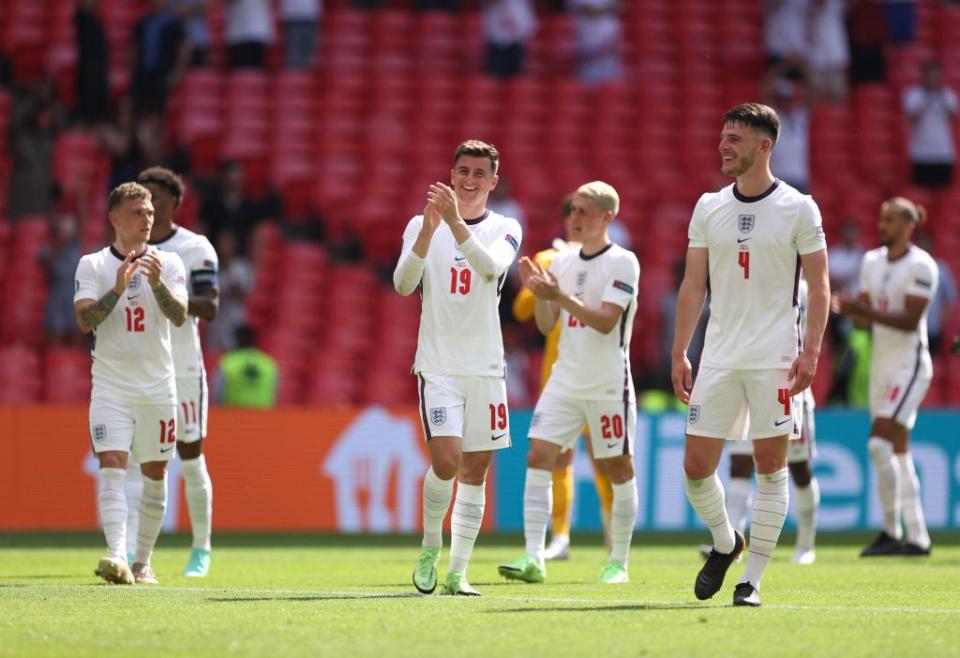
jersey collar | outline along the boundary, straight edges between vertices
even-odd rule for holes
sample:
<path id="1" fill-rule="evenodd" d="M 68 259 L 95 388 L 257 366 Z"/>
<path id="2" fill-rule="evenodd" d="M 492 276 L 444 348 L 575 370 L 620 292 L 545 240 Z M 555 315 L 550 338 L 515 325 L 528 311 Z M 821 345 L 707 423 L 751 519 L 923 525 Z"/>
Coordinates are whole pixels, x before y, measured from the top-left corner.
<path id="1" fill-rule="evenodd" d="M 122 261 L 127 257 L 118 251 L 112 243 L 109 247 L 111 254 L 119 260 Z M 143 251 L 135 255 L 132 261 L 135 261 L 144 255 L 148 250 L 146 247 Z"/>
<path id="2" fill-rule="evenodd" d="M 746 203 L 750 203 L 757 202 L 771 195 L 778 187 L 780 183 L 780 179 L 774 179 L 774 181 L 768 189 L 759 195 L 755 196 L 746 196 L 739 192 L 736 182 L 733 185 L 733 194 L 737 200 Z"/>
<path id="3" fill-rule="evenodd" d="M 173 225 L 172 230 L 165 236 L 157 240 L 152 240 L 147 243 L 150 245 L 159 245 L 172 239 L 177 233 L 180 227 L 176 225 Z"/>
<path id="4" fill-rule="evenodd" d="M 613 247 L 614 243 L 611 242 L 595 253 L 590 255 L 585 255 L 582 246 L 579 252 L 580 259 L 586 261 L 594 259 L 605 253 Z"/>
<path id="5" fill-rule="evenodd" d="M 480 217 L 472 219 L 464 219 L 465 224 L 470 225 L 475 225 L 483 221 L 489 216 L 490 212 L 489 210 L 486 210 Z"/>

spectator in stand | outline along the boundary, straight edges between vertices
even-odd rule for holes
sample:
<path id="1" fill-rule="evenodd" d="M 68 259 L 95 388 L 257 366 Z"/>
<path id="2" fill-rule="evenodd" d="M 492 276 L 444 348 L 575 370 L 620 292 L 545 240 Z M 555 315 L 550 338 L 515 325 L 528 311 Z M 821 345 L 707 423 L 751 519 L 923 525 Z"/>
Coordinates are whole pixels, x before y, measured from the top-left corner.
<path id="1" fill-rule="evenodd" d="M 912 43 L 916 40 L 917 26 L 917 0 L 881 0 L 885 14 L 890 40 L 896 44 Z"/>
<path id="2" fill-rule="evenodd" d="M 619 80 L 623 76 L 622 55 L 622 29 L 619 13 L 621 8 L 619 0 L 569 0 L 568 7 L 573 16 L 577 63 L 577 73 L 581 81 L 589 85 L 596 85 Z"/>
<path id="3" fill-rule="evenodd" d="M 847 93 L 847 80 L 850 57 L 846 27 L 846 0 L 812 0 L 809 19 L 809 44 L 806 58 L 809 68 L 811 84 L 817 99 L 826 99 L 839 103 L 845 100 Z"/>
<path id="4" fill-rule="evenodd" d="M 44 322 L 47 344 L 52 345 L 64 345 L 79 346 L 83 344 L 83 334 L 78 331 L 72 305 L 75 288 L 74 276 L 81 257 L 81 247 L 77 232 L 77 223 L 74 215 L 64 214 L 56 217 L 51 223 L 51 238 L 49 243 L 42 246 L 38 253 L 38 259 L 47 276 L 47 293 Z"/>
<path id="5" fill-rule="evenodd" d="M 219 311 L 215 319 L 208 325 L 205 343 L 208 349 L 215 351 L 227 351 L 235 349 L 235 331 L 245 323 L 245 299 L 253 285 L 253 271 L 247 259 L 237 251 L 237 241 L 233 233 L 226 231 L 221 233 L 216 243 L 216 251 L 219 257 L 220 267 L 218 275 L 220 290 Z"/>
<path id="6" fill-rule="evenodd" d="M 922 233 L 917 236 L 916 245 L 933 256 L 939 270 L 938 285 L 935 295 L 930 301 L 927 319 L 927 327 L 930 353 L 935 358 L 940 354 L 943 346 L 943 336 L 944 326 L 950 318 L 951 310 L 958 298 L 957 286 L 950 266 L 941 258 L 934 255 L 934 246 L 930 234 Z"/>
<path id="7" fill-rule="evenodd" d="M 244 325 L 236 329 L 236 349 L 223 355 L 220 360 L 218 372 L 214 382 L 214 398 L 225 406 L 255 408 L 270 408 L 276 406 L 279 380 L 279 370 L 276 361 L 269 355 L 255 347 L 255 332 L 248 326 Z"/>
<path id="8" fill-rule="evenodd" d="M 911 86 L 904 93 L 903 106 L 910 123 L 909 155 L 912 165 L 914 184 L 934 188 L 947 186 L 953 181 L 953 172 L 956 159 L 952 123 L 957 117 L 960 110 L 956 93 L 951 89 L 943 85 L 939 63 L 928 61 L 923 64 L 923 84 Z"/>
<path id="9" fill-rule="evenodd" d="M 273 20 L 269 0 L 227 0 L 227 9 L 225 31 L 225 39 L 228 49 L 229 65 L 233 68 L 264 68 L 266 61 L 267 47 L 274 40 Z"/>
<path id="10" fill-rule="evenodd" d="M 281 0 L 280 7 L 280 17 L 283 29 L 283 33 L 285 57 L 285 66 L 289 69 L 309 69 L 313 67 L 315 53 L 318 49 L 318 39 L 323 8 L 321 0 Z"/>
<path id="11" fill-rule="evenodd" d="M 810 0 L 765 0 L 764 33 L 763 37 L 769 67 L 781 67 L 783 75 L 793 78 L 802 72 L 806 65 L 805 57 L 808 46 L 808 12 Z"/>
<path id="12" fill-rule="evenodd" d="M 211 32 L 207 18 L 207 14 L 210 4 L 210 0 L 179 0 L 179 13 L 184 27 L 185 37 L 190 49 L 190 58 L 189 63 L 191 67 L 204 67 L 210 63 Z"/>
<path id="13" fill-rule="evenodd" d="M 499 78 L 509 78 L 523 73 L 526 59 L 527 43 L 537 29 L 537 20 L 532 0 L 485 0 L 483 7 L 483 15 L 486 40 L 486 67 L 489 74 Z"/>
<path id="14" fill-rule="evenodd" d="M 183 24 L 175 11 L 170 8 L 168 0 L 152 0 L 151 9 L 136 23 L 131 49 L 131 59 L 133 63 L 132 90 L 134 109 L 137 114 L 163 114 L 168 94 L 179 81 L 187 67 L 190 57 L 189 46 Z"/>
<path id="15" fill-rule="evenodd" d="M 108 79 L 108 44 L 103 25 L 97 13 L 97 0 L 80 0 L 74 15 L 77 57 L 75 73 L 75 79 L 77 103 L 75 109 L 75 117 L 82 122 L 95 123 L 106 119 L 108 115 Z"/>
<path id="16" fill-rule="evenodd" d="M 255 200 L 247 195 L 245 188 L 245 172 L 242 164 L 235 161 L 228 161 L 222 165 L 219 180 L 204 194 L 199 215 L 201 221 L 205 227 L 205 233 L 214 244 L 218 243 L 221 233 L 225 231 L 233 232 L 237 240 L 237 251 L 241 254 L 247 254 L 247 242 L 250 233 L 257 223 L 269 215 L 269 204 Z"/>
<path id="17" fill-rule="evenodd" d="M 50 80 L 40 80 L 14 88 L 12 96 L 12 105 L 7 138 L 9 146 L 11 169 L 9 179 L 8 216 L 13 219 L 29 215 L 48 215 L 52 213 L 56 187 L 52 174 L 53 168 L 53 155 L 56 138 L 64 121 L 62 109 L 56 100 L 54 86 Z"/>
<path id="18" fill-rule="evenodd" d="M 99 127 L 97 134 L 101 149 L 107 153 L 111 160 L 111 172 L 110 185 L 111 189 L 124 182 L 135 180 L 138 173 L 150 163 L 157 163 L 163 161 L 163 139 L 160 120 L 156 115 L 146 118 L 137 118 L 134 113 L 132 97 L 126 96 L 119 100 L 115 107 L 112 121 Z"/>
<path id="19" fill-rule="evenodd" d="M 771 155 L 771 169 L 776 172 L 778 177 L 804 194 L 809 193 L 809 138 L 811 90 L 808 86 L 802 93 L 797 89 L 798 85 L 784 78 L 777 78 L 768 82 L 769 105 L 775 109 L 780 119 L 780 133 Z"/>
<path id="20" fill-rule="evenodd" d="M 884 82 L 886 78 L 886 62 L 884 50 L 888 38 L 885 16 L 878 0 L 850 0 L 849 23 L 851 62 L 851 79 L 854 84 L 861 82 Z"/>

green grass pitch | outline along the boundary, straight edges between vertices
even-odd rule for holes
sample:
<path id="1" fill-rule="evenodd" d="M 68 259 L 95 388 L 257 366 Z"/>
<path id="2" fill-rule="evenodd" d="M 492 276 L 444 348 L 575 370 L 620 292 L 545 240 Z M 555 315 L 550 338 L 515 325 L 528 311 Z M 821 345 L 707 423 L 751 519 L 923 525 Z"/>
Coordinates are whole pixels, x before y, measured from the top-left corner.
<path id="1" fill-rule="evenodd" d="M 212 575 L 193 581 L 179 574 L 190 552 L 184 536 L 162 536 L 153 564 L 162 585 L 125 587 L 105 585 L 91 574 L 103 550 L 99 534 L 0 535 L 0 656 L 126 656 L 335 656 L 416 657 L 597 656 L 717 656 L 778 658 L 782 656 L 960 656 L 960 534 L 937 534 L 931 559 L 886 558 L 863 561 L 856 556 L 867 535 L 822 535 L 816 564 L 805 568 L 789 564 L 793 538 L 785 535 L 763 581 L 763 609 L 732 608 L 729 601 L 743 564 L 733 566 L 722 591 L 711 602 L 697 602 L 691 590 L 700 561 L 695 546 L 704 536 L 636 535 L 631 556 L 630 584 L 606 587 L 595 583 L 605 559 L 597 537 L 575 537 L 571 561 L 548 564 L 548 581 L 543 586 L 504 582 L 497 574 L 496 565 L 519 556 L 523 544 L 519 536 L 481 536 L 467 576 L 484 597 L 419 596 L 409 582 L 419 543 L 419 537 L 348 537 L 324 535 L 228 535 L 216 537 Z M 447 550 L 443 552 L 440 575 L 446 574 Z"/>

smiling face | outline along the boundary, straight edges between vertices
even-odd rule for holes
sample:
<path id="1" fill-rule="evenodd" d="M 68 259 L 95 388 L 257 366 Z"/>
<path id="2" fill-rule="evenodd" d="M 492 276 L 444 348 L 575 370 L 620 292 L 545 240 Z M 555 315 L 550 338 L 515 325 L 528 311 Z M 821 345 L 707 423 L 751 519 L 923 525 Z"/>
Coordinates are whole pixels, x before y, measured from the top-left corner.
<path id="1" fill-rule="evenodd" d="M 463 215 L 468 219 L 480 214 L 485 206 L 490 193 L 496 186 L 499 178 L 494 172 L 490 158 L 479 156 L 461 155 L 455 163 L 451 173 L 451 184 L 455 192 L 462 211 L 468 214 Z M 477 215 L 471 215 L 471 211 Z"/>
<path id="2" fill-rule="evenodd" d="M 721 170 L 724 175 L 736 178 L 743 176 L 751 169 L 763 152 L 768 154 L 772 145 L 772 140 L 758 131 L 742 123 L 734 122 L 727 122 L 723 127 L 719 149 L 722 159 Z"/>

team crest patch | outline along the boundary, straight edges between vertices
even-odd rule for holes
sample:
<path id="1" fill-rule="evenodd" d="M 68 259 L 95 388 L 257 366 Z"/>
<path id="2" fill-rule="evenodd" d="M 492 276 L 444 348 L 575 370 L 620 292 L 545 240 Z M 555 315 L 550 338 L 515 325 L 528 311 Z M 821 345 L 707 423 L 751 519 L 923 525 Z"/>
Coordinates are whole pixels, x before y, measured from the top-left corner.
<path id="1" fill-rule="evenodd" d="M 103 424 L 98 424 L 93 427 L 92 431 L 92 435 L 94 442 L 102 442 L 106 437 L 106 426 Z"/>
<path id="2" fill-rule="evenodd" d="M 691 405 L 689 409 L 689 413 L 688 417 L 689 423 L 694 424 L 698 422 L 700 414 L 700 405 Z"/>
<path id="3" fill-rule="evenodd" d="M 447 416 L 445 408 L 441 407 L 430 408 L 430 417 L 432 425 L 441 425 L 445 423 Z"/>
<path id="4" fill-rule="evenodd" d="M 738 220 L 738 228 L 741 233 L 748 233 L 753 229 L 755 222 L 755 215 L 751 214 L 740 214 Z"/>
<path id="5" fill-rule="evenodd" d="M 577 287 L 582 287 L 585 285 L 587 277 L 587 271 L 578 271 L 577 274 L 576 283 Z"/>
<path id="6" fill-rule="evenodd" d="M 140 287 L 141 281 L 141 272 L 136 272 L 131 279 L 127 286 L 128 290 L 135 290 Z"/>

